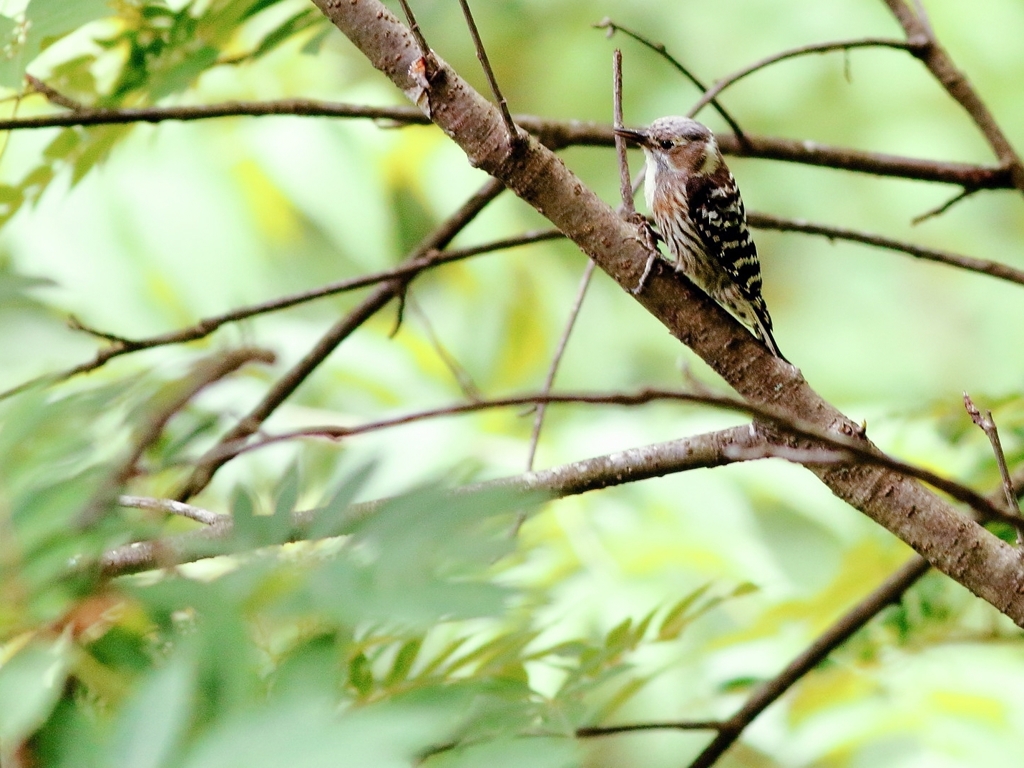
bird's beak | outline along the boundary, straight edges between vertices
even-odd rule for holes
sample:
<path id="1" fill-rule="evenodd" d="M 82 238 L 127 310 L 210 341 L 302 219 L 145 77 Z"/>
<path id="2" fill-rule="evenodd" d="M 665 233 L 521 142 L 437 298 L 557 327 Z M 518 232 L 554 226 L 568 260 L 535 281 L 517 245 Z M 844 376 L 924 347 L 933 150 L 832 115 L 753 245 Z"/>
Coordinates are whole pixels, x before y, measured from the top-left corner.
<path id="1" fill-rule="evenodd" d="M 637 130 L 620 127 L 613 127 L 614 133 L 626 140 L 644 147 L 648 145 L 649 141 L 645 132 Z"/>

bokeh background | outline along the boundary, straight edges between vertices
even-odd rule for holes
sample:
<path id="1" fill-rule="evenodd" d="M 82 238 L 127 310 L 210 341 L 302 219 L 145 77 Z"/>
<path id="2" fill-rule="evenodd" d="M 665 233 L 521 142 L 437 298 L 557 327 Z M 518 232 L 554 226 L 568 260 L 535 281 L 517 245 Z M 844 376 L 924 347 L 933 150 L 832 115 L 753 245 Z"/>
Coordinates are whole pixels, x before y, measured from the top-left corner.
<path id="1" fill-rule="evenodd" d="M 163 332 L 237 306 L 392 266 L 486 179 L 438 129 L 321 118 L 245 117 L 136 127 L 80 180 L 61 167 L 37 203 L 24 205 L 0 230 L 0 389 L 90 359 L 98 343 L 66 325 L 68 314 L 95 328 L 133 338 Z M 634 664 L 653 679 L 615 715 L 625 721 L 727 717 L 756 681 L 773 673 L 912 554 L 904 545 L 844 504 L 800 468 L 772 461 L 670 477 L 552 503 L 525 525 L 513 577 L 546 595 L 536 620 L 552 635 L 606 632 L 626 616 L 639 617 L 705 584 L 722 596 L 747 583 L 758 588 L 707 613 L 675 643 L 641 650 Z M 816 390 L 867 427 L 874 440 L 893 454 L 989 491 L 998 480 L 987 442 L 962 413 L 962 391 L 995 412 L 1011 464 L 1022 458 L 1024 287 L 894 253 L 794 234 L 755 231 L 778 342 Z M 753 725 L 728 765 L 1008 766 L 1024 724 L 1024 653 L 1017 628 L 948 580 L 933 574 Z M 606 16 L 654 39 L 708 82 L 782 49 L 827 40 L 902 34 L 883 2 L 669 2 L 507 0 L 475 4 L 478 24 L 513 113 L 610 123 L 612 47 L 623 48 L 627 124 L 685 111 L 700 95 L 659 57 L 620 34 L 611 40 L 592 26 Z M 436 338 L 486 397 L 540 388 L 586 261 L 570 243 L 550 243 L 485 255 L 418 277 L 396 336 L 394 307 L 365 324 L 265 425 L 270 432 L 314 424 L 351 424 L 459 401 L 464 395 L 436 349 Z M 789 60 L 747 78 L 720 98 L 745 131 L 920 158 L 993 163 L 977 129 L 912 56 L 898 50 L 868 49 Z M 1015 192 L 981 192 L 916 227 L 910 220 L 958 193 L 954 188 L 753 159 L 729 159 L 750 210 L 864 230 L 1024 268 L 1024 207 Z M 299 462 L 309 500 L 336 478 L 372 459 L 378 467 L 362 494 L 373 499 L 441 476 L 455 482 L 523 472 L 532 415 L 503 411 L 421 423 L 331 444 L 309 441 L 256 451 L 226 466 L 196 503 L 220 510 L 236 485 L 267 493 L 291 462 Z M 352 293 L 227 327 L 203 342 L 124 357 L 57 390 L 74 393 L 116 382 L 173 380 L 198 353 L 250 342 L 274 349 L 280 362 L 213 387 L 170 427 L 195 456 L 361 296 Z M 723 390 L 724 385 L 609 279 L 596 275 L 557 379 L 560 389 L 608 391 L 684 386 L 689 376 Z M 333 29 L 312 52 L 302 50 L 322 28 L 299 34 L 256 62 L 210 70 L 160 103 L 181 104 L 302 97 L 370 104 L 402 104 L 401 96 Z M 1017 146 L 1024 146 L 1024 6 L 1014 0 L 926 0 L 935 31 Z M 739 417 L 692 406 L 654 405 L 632 409 L 557 407 L 550 410 L 537 459 L 538 468 L 740 423 Z M 588 765 L 679 765 L 698 750 L 706 734 L 652 733 L 586 743 Z M 414 2 L 424 32 L 437 51 L 482 92 L 487 90 L 456 2 Z M 475 244 L 545 226 L 540 216 L 506 193 L 458 237 L 455 246 Z M 0 164 L 0 180 L 14 185 L 44 161 L 58 129 L 8 133 Z M 566 163 L 609 202 L 618 195 L 614 153 L 605 147 L 565 149 Z M 39 76 L 116 25 L 100 20 L 48 50 L 30 70 Z M 231 42 L 239 51 L 305 4 L 295 0 L 252 22 Z M 172 463 L 137 481 L 138 493 L 171 494 L 183 471 Z M 93 426 L 98 451 L 119 443 L 116 412 Z M 51 110 L 37 97 L 17 104 L 19 117 Z M 713 111 L 701 115 L 716 130 L 727 129 Z M 543 692 L 545 671 L 531 681 Z"/>

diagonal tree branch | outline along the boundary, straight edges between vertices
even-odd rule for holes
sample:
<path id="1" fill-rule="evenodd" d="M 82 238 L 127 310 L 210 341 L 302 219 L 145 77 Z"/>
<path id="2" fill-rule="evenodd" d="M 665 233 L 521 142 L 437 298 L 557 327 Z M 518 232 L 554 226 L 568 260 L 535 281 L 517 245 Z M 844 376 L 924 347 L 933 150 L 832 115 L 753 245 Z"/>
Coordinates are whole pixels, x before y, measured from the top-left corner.
<path id="1" fill-rule="evenodd" d="M 688 768 L 710 768 L 738 739 L 747 726 L 805 675 L 888 605 L 899 602 L 905 592 L 930 569 L 928 562 L 920 557 L 913 557 L 903 567 L 833 624 L 773 679 L 765 684 L 730 718 L 719 725 L 718 734 Z"/>
<path id="2" fill-rule="evenodd" d="M 228 459 L 219 450 L 223 445 L 245 439 L 256 432 L 262 424 L 312 373 L 340 343 L 394 298 L 401 295 L 411 277 L 403 277 L 381 284 L 348 315 L 335 323 L 313 348 L 273 385 L 261 401 L 214 445 L 199 462 L 176 496 L 178 501 L 186 501 L 204 489 L 210 482 L 214 474 Z M 416 248 L 408 260 L 415 261 L 446 246 L 483 208 L 503 191 L 505 185 L 493 178 L 487 183 Z"/>
<path id="3" fill-rule="evenodd" d="M 1001 164 L 1008 169 L 1012 185 L 1024 193 L 1024 163 L 964 73 L 958 69 L 952 59 L 936 39 L 934 32 L 920 5 L 916 11 L 911 9 L 904 0 L 884 0 L 910 40 L 924 40 L 926 44 L 914 48 L 914 53 L 953 99 L 963 108 L 975 123 L 996 155 Z"/>
<path id="4" fill-rule="evenodd" d="M 497 110 L 438 58 L 439 71 L 424 99 L 434 122 L 464 150 L 472 164 L 487 171 L 554 223 L 627 292 L 639 279 L 646 256 L 631 227 L 569 171 L 557 157 L 533 138 L 511 145 Z M 833 492 L 911 545 L 931 563 L 1024 626 L 1024 568 L 1013 549 L 918 483 L 887 469 L 852 462 L 841 466 L 808 466 Z M 796 418 L 807 419 L 825 429 L 851 435 L 859 434 L 859 428 L 811 389 L 797 369 L 771 356 L 733 319 L 685 279 L 659 264 L 652 272 L 645 291 L 635 298 L 675 336 L 692 348 L 748 402 L 771 405 Z M 377 0 L 313 0 L 326 16 L 386 75 L 412 99 L 422 94 L 411 72 L 417 52 L 406 28 Z M 786 444 L 794 439 L 776 434 L 774 441 Z"/>

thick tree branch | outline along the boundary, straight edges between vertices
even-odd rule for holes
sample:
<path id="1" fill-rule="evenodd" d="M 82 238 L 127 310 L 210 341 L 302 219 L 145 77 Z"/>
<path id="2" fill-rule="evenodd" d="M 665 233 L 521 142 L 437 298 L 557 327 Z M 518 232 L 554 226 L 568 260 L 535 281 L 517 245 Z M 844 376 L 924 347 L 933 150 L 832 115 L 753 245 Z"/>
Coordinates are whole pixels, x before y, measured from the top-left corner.
<path id="1" fill-rule="evenodd" d="M 439 59 L 439 72 L 425 98 L 432 118 L 466 153 L 471 163 L 496 177 L 555 224 L 627 291 L 637 283 L 647 255 L 629 225 L 572 174 L 555 155 L 533 139 L 512 146 L 498 111 Z M 809 467 L 832 491 L 915 548 L 931 563 L 1024 626 L 1024 570 L 1013 549 L 916 482 L 889 470 L 852 462 L 848 465 Z M 637 300 L 674 335 L 688 345 L 749 402 L 769 405 L 828 430 L 853 435 L 859 428 L 814 392 L 795 368 L 773 357 L 751 336 L 689 282 L 659 264 Z M 329 19 L 384 73 L 405 93 L 415 98 L 419 85 L 410 73 L 418 54 L 409 33 L 387 8 L 375 0 L 313 0 Z"/>

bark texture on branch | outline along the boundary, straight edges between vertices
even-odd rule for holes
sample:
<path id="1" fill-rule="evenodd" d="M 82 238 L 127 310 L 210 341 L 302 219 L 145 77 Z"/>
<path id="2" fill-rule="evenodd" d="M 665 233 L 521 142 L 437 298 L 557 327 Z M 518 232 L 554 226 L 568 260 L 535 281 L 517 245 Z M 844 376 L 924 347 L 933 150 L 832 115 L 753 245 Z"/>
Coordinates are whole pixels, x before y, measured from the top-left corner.
<path id="1" fill-rule="evenodd" d="M 624 289 L 633 289 L 638 283 L 647 255 L 633 228 L 571 173 L 558 157 L 531 137 L 511 142 L 497 108 L 476 92 L 439 58 L 432 63 L 429 84 L 424 79 L 420 52 L 406 27 L 376 0 L 313 0 L 326 16 L 385 74 L 432 118 L 466 153 L 471 163 L 494 176 L 558 227 Z M 835 494 L 901 538 L 936 567 L 1024 626 L 1024 568 L 1016 551 L 918 483 L 876 466 L 852 465 L 809 467 Z M 857 434 L 857 427 L 809 387 L 798 370 L 774 357 L 728 315 L 690 283 L 659 263 L 637 300 L 677 338 L 687 344 L 749 402 L 777 407 L 796 418 L 847 434 Z M 779 442 L 792 442 L 774 434 Z"/>

